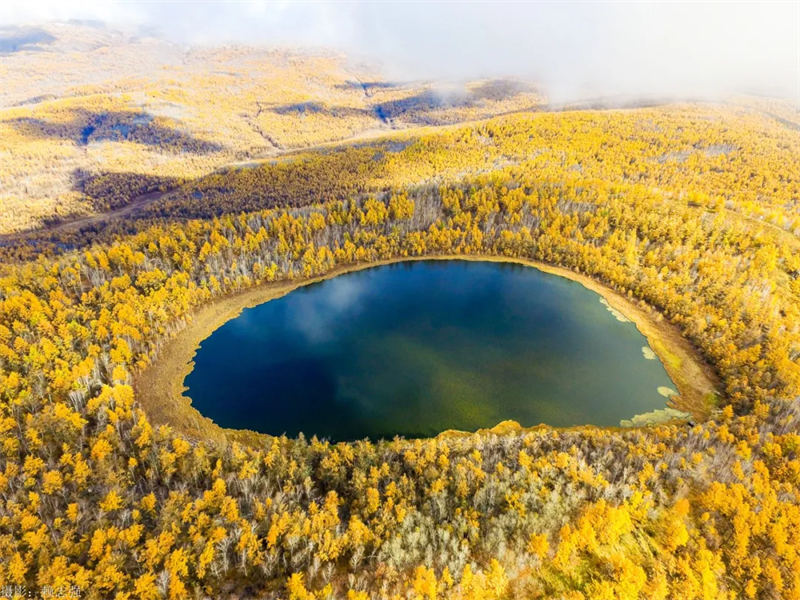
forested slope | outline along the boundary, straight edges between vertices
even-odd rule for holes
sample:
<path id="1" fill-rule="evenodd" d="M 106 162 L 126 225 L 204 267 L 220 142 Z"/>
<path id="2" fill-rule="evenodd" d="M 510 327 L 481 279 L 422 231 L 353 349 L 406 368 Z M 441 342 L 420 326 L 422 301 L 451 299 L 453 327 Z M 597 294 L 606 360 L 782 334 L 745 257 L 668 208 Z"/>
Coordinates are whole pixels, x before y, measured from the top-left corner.
<path id="1" fill-rule="evenodd" d="M 800 430 L 800 254 L 798 250 L 800 133 L 753 105 L 681 105 L 648 109 L 515 115 L 440 132 L 310 153 L 289 160 L 195 178 L 128 219 L 51 240 L 22 241 L 7 250 L 0 283 L 0 495 L 0 581 L 29 587 L 74 585 L 90 598 L 278 597 L 283 598 L 800 598 Z M 720 376 L 721 386 L 710 420 L 625 430 L 498 427 L 491 431 L 433 438 L 331 444 L 318 439 L 262 438 L 250 444 L 199 438 L 195 433 L 152 423 L 134 395 L 132 382 L 199 305 L 259 284 L 323 274 L 337 266 L 428 254 L 465 254 L 530 258 L 574 269 L 659 310 L 701 351 Z"/>
<path id="2" fill-rule="evenodd" d="M 230 163 L 258 156 L 277 155 L 292 149 L 422 125 L 443 125 L 536 107 L 542 103 L 542 96 L 529 86 L 515 81 L 480 80 L 445 89 L 430 82 L 387 82 L 376 69 L 356 63 L 340 53 L 324 50 L 268 49 L 248 46 L 186 47 L 141 33 L 117 31 L 102 25 L 65 23 L 36 27 L 0 28 L 0 159 L 4 165 L 0 186 L 0 234 L 23 231 L 124 206 L 143 194 L 166 189 Z"/>

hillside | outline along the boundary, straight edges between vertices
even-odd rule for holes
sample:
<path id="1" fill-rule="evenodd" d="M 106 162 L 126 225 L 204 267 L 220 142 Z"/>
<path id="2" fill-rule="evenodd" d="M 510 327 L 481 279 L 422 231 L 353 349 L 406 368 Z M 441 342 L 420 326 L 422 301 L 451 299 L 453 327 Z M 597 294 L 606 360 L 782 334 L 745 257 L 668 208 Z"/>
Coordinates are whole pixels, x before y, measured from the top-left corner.
<path id="1" fill-rule="evenodd" d="M 790 107 L 749 100 L 725 104 L 678 104 L 640 109 L 517 114 L 448 128 L 405 131 L 364 143 L 326 147 L 170 182 L 171 191 L 121 216 L 8 241 L 0 288 L 0 388 L 3 430 L 0 525 L 1 580 L 20 585 L 77 586 L 88 598 L 243 597 L 261 593 L 286 598 L 788 598 L 800 596 L 796 535 L 800 531 L 799 488 L 800 299 L 798 250 L 800 142 Z M 604 286 L 678 328 L 720 379 L 716 395 L 675 400 L 695 413 L 697 421 L 620 429 L 499 426 L 472 434 L 449 433 L 431 439 L 343 442 L 267 436 L 210 427 L 185 399 L 147 389 L 150 366 L 162 364 L 164 349 L 198 312 L 255 289 L 298 283 L 344 269 L 410 256 L 510 257 L 556 265 Z"/>
<path id="2" fill-rule="evenodd" d="M 376 69 L 353 64 L 345 56 L 322 50 L 308 51 L 246 47 L 203 48 L 179 46 L 156 38 L 123 33 L 99 25 L 59 24 L 40 27 L 10 28 L 0 31 L 0 74 L 4 83 L 0 96 L 0 156 L 5 170 L 0 185 L 0 234 L 35 228 L 53 222 L 117 208 L 138 196 L 208 172 L 229 163 L 338 140 L 372 136 L 378 132 L 421 125 L 442 125 L 536 107 L 543 98 L 524 84 L 511 81 L 479 81 L 445 88 L 426 82 L 392 82 L 382 79 Z M 101 192 L 110 185 L 115 190 L 112 196 Z"/>

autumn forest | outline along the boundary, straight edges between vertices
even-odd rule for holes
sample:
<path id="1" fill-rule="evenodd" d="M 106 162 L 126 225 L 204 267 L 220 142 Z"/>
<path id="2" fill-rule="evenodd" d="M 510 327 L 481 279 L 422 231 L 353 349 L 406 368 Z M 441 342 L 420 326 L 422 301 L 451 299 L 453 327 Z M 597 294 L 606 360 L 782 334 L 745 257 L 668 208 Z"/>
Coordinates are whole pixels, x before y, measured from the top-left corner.
<path id="1" fill-rule="evenodd" d="M 789 102 L 753 96 L 614 107 L 550 106 L 536 87 L 516 80 L 475 80 L 453 98 L 424 83 L 394 84 L 348 66 L 339 55 L 231 48 L 187 51 L 178 61 L 143 74 L 176 49 L 76 25 L 48 32 L 45 47 L 92 38 L 66 71 L 51 52 L 15 51 L 0 58 L 0 356 L 0 597 L 58 597 L 110 599 L 271 598 L 284 600 L 471 599 L 800 599 L 800 113 Z M 507 421 L 476 431 L 446 431 L 432 437 L 332 441 L 314 435 L 280 436 L 223 428 L 203 416 L 182 393 L 182 376 L 200 338 L 247 307 L 304 284 L 364 267 L 425 257 L 516 261 L 586 283 L 628 314 L 641 314 L 652 346 L 679 390 L 668 404 L 689 416 L 627 427 L 562 427 Z M 113 80 L 99 74 L 111 52 L 121 74 Z"/>

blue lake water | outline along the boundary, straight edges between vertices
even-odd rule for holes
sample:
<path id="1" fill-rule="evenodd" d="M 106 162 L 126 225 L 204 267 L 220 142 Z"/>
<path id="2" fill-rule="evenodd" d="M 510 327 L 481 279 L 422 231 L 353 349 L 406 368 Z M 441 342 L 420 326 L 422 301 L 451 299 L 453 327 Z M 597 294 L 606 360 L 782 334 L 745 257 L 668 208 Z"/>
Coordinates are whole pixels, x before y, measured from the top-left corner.
<path id="1" fill-rule="evenodd" d="M 195 408 L 223 427 L 250 429 L 270 434 L 315 435 L 337 441 L 381 437 L 434 435 L 446 429 L 476 430 L 510 418 L 524 425 L 618 425 L 621 420 L 666 406 L 658 387 L 674 387 L 659 359 L 645 359 L 647 342 L 632 323 L 619 321 L 598 295 L 575 282 L 522 265 L 454 260 L 406 262 L 372 268 L 302 287 L 280 298 L 243 311 L 200 344 L 193 371 L 184 379 Z"/>

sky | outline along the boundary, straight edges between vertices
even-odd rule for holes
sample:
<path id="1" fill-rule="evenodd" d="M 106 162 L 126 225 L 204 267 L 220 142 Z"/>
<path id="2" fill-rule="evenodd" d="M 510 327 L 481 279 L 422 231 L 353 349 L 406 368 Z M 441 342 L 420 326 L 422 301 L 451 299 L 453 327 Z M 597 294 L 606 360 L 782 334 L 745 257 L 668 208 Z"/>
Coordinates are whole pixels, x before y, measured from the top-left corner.
<path id="1" fill-rule="evenodd" d="M 116 27 L 152 31 L 175 42 L 190 44 L 221 44 L 232 43 L 331 47 L 380 65 L 387 78 L 460 80 L 488 77 L 512 76 L 532 80 L 544 86 L 553 101 L 615 95 L 704 97 L 743 92 L 788 96 L 800 103 L 800 0 L 777 2 L 434 2 L 411 1 L 357 2 L 216 1 L 190 2 L 68 0 L 5 0 L 0 3 L 0 26 L 17 25 L 53 20 L 96 19 Z"/>

